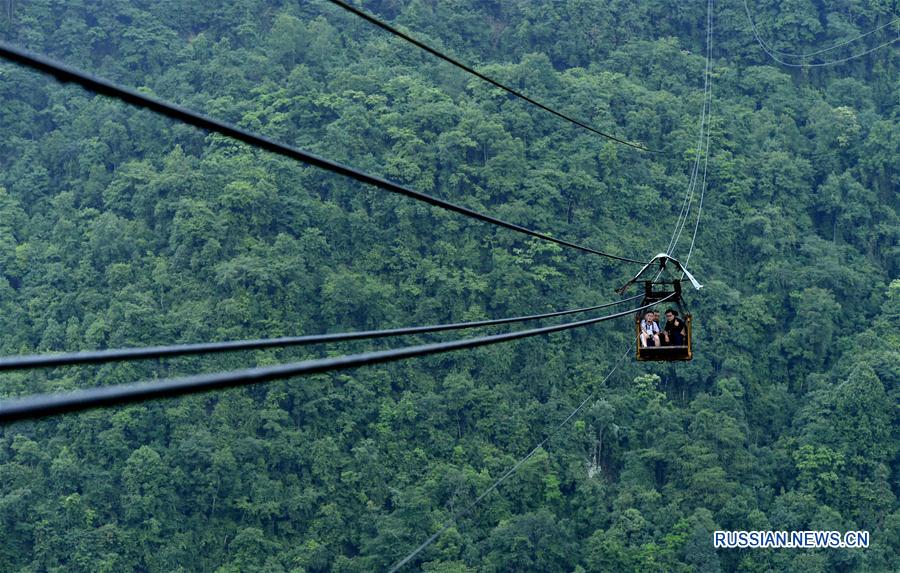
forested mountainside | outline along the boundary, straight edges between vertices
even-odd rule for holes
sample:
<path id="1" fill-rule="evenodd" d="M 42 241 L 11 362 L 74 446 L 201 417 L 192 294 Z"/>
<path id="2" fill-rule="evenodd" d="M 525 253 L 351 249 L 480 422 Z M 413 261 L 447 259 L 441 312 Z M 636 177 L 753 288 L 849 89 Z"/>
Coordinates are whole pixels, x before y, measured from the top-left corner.
<path id="1" fill-rule="evenodd" d="M 900 570 L 900 276 L 898 43 L 836 66 L 791 69 L 771 61 L 753 38 L 740 1 L 714 5 L 711 145 L 703 215 L 689 268 L 706 287 L 685 294 L 694 318 L 694 361 L 673 366 L 626 362 L 605 384 L 601 382 L 635 333 L 629 318 L 554 335 L 412 361 L 0 426 L 0 572 L 381 572 L 413 549 L 524 455 L 592 391 L 596 398 L 509 479 L 405 568 L 430 572 L 883 572 Z M 706 3 L 651 0 L 365 0 L 358 5 L 572 116 L 664 153 L 639 152 L 558 120 L 422 52 L 324 1 L 23 0 L 4 3 L 0 38 L 244 127 L 459 203 L 612 253 L 645 259 L 665 249 L 687 190 L 699 127 L 705 61 Z M 0 351 L 3 355 L 340 331 L 529 314 L 605 302 L 636 267 L 538 242 L 349 181 L 3 63 L 0 67 Z M 0 395 L 7 397 L 282 362 L 468 335 L 455 335 L 1 374 Z M 896 1 L 753 0 L 750 4 L 764 40 L 783 52 L 808 53 L 875 28 L 899 13 Z M 854 550 L 713 550 L 712 530 L 868 530 L 872 546 Z M 843 58 L 897 34 L 897 24 L 832 53 Z M 675 254 L 685 255 L 690 227 Z"/>

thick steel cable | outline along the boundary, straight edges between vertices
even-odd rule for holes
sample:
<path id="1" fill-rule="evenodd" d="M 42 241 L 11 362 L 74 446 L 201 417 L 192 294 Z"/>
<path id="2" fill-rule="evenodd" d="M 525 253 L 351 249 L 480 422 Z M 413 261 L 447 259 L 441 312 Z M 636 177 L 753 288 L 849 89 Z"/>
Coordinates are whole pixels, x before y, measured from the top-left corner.
<path id="1" fill-rule="evenodd" d="M 257 384 L 269 381 L 384 363 L 495 344 L 587 326 L 638 312 L 674 296 L 670 295 L 661 301 L 605 316 L 521 331 L 381 351 L 377 351 L 270 366 L 93 388 L 58 394 L 40 394 L 0 401 L 0 423 L 5 423 L 122 404 Z"/>
<path id="2" fill-rule="evenodd" d="M 135 106 L 149 109 L 168 117 L 199 128 L 235 139 L 255 147 L 315 166 L 334 173 L 453 212 L 542 240 L 619 261 L 640 264 L 644 262 L 629 258 L 615 255 L 551 236 L 423 193 L 389 180 L 319 156 L 299 148 L 282 143 L 163 100 L 120 85 L 106 79 L 4 42 L 0 42 L 0 57 L 52 75 L 59 81 L 74 83 L 99 94 L 115 98 Z"/>
<path id="3" fill-rule="evenodd" d="M 900 36 L 871 48 L 863 52 L 840 59 L 825 62 L 813 63 L 795 63 L 787 62 L 779 58 L 772 48 L 762 40 L 752 16 L 747 1 L 748 0 L 744 0 L 744 4 L 746 15 L 751 27 L 753 35 L 759 45 L 767 55 L 777 62 L 785 66 L 802 68 L 809 67 L 820 67 L 840 64 L 869 54 L 877 50 L 900 40 Z"/>
<path id="4" fill-rule="evenodd" d="M 539 102 L 517 90 L 506 85 L 484 74 L 448 55 L 403 32 L 380 19 L 341 0 L 327 0 L 331 3 L 404 40 L 440 59 L 502 90 L 528 103 L 571 123 L 615 142 L 643 151 L 654 153 L 664 153 L 622 139 L 599 130 L 581 121 Z"/>
<path id="5" fill-rule="evenodd" d="M 191 355 L 290 347 L 324 343 L 330 343 L 431 333 L 484 327 L 543 319 L 593 311 L 640 299 L 641 295 L 598 305 L 541 314 L 467 322 L 406 327 L 390 329 L 259 339 L 112 349 L 66 353 L 0 357 L 0 371 L 35 368 L 69 366 L 134 360 L 167 358 Z"/>
<path id="6" fill-rule="evenodd" d="M 575 416 L 581 411 L 584 407 L 596 394 L 595 389 L 569 413 L 561 422 L 551 429 L 543 439 L 523 457 L 521 458 L 496 480 L 476 498 L 465 507 L 455 513 L 434 533 L 402 559 L 398 561 L 389 569 L 389 573 L 395 573 L 435 541 L 461 518 L 468 514 L 485 498 L 510 477 L 511 477 L 552 438 Z M 614 366 L 597 386 L 601 386 L 606 383 L 621 365 L 625 358 L 630 355 L 634 347 L 633 341 L 628 349 L 616 362 Z"/>

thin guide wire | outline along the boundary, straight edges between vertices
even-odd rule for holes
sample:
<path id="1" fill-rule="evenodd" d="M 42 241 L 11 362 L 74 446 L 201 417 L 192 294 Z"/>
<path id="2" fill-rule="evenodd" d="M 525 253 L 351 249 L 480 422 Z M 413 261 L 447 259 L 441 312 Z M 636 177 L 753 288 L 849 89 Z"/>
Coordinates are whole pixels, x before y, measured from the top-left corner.
<path id="1" fill-rule="evenodd" d="M 775 50 L 764 41 L 759 34 L 758 29 L 752 16 L 747 0 L 743 1 L 747 18 L 751 27 L 752 33 L 757 42 L 766 54 L 779 64 L 790 67 L 804 68 L 815 67 L 820 67 L 841 64 L 867 55 L 900 40 L 900 36 L 884 42 L 860 53 L 836 60 L 814 63 L 793 63 L 785 61 L 777 56 L 780 53 Z M 886 25 L 894 23 L 896 19 Z"/>
<path id="2" fill-rule="evenodd" d="M 514 475 L 523 464 L 532 457 L 574 417 L 578 414 L 591 399 L 597 394 L 594 390 L 580 403 L 533 448 L 525 456 L 521 458 L 477 497 L 464 508 L 455 513 L 434 533 L 402 559 L 394 564 L 388 573 L 395 573 L 435 541 L 461 518 L 468 514 L 473 509 L 485 498 L 510 477 Z M 621 365 L 625 358 L 630 355 L 634 347 L 634 341 L 617 361 L 614 366 L 599 384 L 601 386 L 606 383 Z"/>

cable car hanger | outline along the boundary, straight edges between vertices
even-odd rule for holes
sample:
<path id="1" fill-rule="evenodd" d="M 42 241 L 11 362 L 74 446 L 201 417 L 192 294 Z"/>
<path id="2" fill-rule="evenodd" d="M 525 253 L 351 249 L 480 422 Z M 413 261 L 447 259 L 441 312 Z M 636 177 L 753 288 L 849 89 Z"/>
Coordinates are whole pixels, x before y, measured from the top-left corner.
<path id="1" fill-rule="evenodd" d="M 638 340 L 635 357 L 637 361 L 672 362 L 693 360 L 693 318 L 682 298 L 681 279 L 658 280 L 670 265 L 670 270 L 681 271 L 682 278 L 686 277 L 697 290 L 703 287 L 684 267 L 680 261 L 665 253 L 659 253 L 630 280 L 617 291 L 621 295 L 633 284 L 641 279 L 643 274 L 650 269 L 654 262 L 658 262 L 659 268 L 654 278 L 643 279 L 644 293 L 641 305 L 642 311 L 638 311 L 634 317 L 635 334 Z M 673 306 L 666 310 L 666 327 L 662 331 L 659 327 L 658 316 L 653 317 L 654 304 L 670 300 Z M 650 312 L 644 312 L 648 308 Z"/>
<path id="2" fill-rule="evenodd" d="M 668 263 L 673 263 L 677 270 L 682 272 L 684 276 L 690 281 L 694 288 L 698 290 L 703 287 L 683 265 L 679 260 L 665 253 L 660 253 L 652 258 L 636 275 L 616 291 L 621 295 L 633 284 L 638 281 L 643 274 L 652 266 L 654 262 L 659 262 L 659 268 L 660 274 L 665 270 Z"/>

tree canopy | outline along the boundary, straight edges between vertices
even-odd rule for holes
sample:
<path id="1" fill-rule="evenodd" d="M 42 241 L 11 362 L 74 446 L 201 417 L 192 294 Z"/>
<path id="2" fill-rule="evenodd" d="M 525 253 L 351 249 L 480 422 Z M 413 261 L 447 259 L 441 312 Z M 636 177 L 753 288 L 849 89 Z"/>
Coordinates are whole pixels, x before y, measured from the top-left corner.
<path id="1" fill-rule="evenodd" d="M 685 296 L 694 316 L 695 360 L 675 366 L 627 363 L 604 385 L 602 381 L 634 333 L 629 318 L 560 334 L 413 361 L 0 426 L 0 572 L 363 572 L 385 570 L 465 507 L 593 391 L 591 403 L 475 510 L 454 524 L 407 568 L 432 573 L 523 571 L 635 572 L 900 571 L 900 194 L 900 107 L 896 45 L 834 67 L 781 68 L 758 48 L 739 3 L 715 6 L 708 188 L 690 270 L 707 286 Z M 12 1 L 0 18 L 0 38 L 222 119 L 452 201 L 606 251 L 644 259 L 664 249 L 679 214 L 696 152 L 705 61 L 706 3 L 604 0 L 477 1 L 365 0 L 358 5 L 549 105 L 606 131 L 665 153 L 645 154 L 580 130 L 404 43 L 324 1 Z M 73 87 L 9 63 L 0 65 L 0 354 L 13 354 L 330 332 L 521 315 L 605 302 L 633 273 L 632 267 L 530 239 L 343 179 Z M 424 337 L 1 374 L 0 396 L 7 397 L 282 362 L 440 339 Z M 857 36 L 891 19 L 895 3 L 757 0 L 752 3 L 761 35 L 778 50 L 805 53 Z M 714 550 L 710 533 L 716 529 L 869 530 L 872 544 L 867 550 Z"/>

